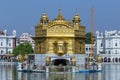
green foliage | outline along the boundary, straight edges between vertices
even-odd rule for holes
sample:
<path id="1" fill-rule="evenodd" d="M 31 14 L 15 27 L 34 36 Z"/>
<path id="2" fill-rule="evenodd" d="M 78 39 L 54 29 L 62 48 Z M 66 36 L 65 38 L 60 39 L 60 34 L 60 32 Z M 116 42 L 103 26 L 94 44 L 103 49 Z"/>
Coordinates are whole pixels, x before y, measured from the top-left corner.
<path id="1" fill-rule="evenodd" d="M 16 56 L 20 54 L 23 55 L 28 54 L 32 54 L 33 52 L 32 46 L 28 43 L 22 43 L 24 44 L 19 44 L 15 49 L 14 47 L 13 54 Z"/>
<path id="2" fill-rule="evenodd" d="M 87 32 L 89 33 L 86 33 L 85 37 L 86 36 L 85 44 L 86 43 L 87 44 L 91 44 L 92 40 L 91 42 L 91 38 L 95 39 L 94 38 L 94 37 L 92 33 L 91 32 Z"/>

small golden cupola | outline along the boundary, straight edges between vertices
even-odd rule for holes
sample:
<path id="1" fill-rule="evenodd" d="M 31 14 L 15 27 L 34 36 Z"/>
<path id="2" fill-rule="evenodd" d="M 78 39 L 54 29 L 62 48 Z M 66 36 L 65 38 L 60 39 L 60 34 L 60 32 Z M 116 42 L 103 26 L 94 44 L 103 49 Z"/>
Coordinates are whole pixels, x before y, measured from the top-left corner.
<path id="1" fill-rule="evenodd" d="M 57 16 L 58 20 L 63 20 L 62 14 L 60 10 L 59 9 L 58 18 Z"/>
<path id="2" fill-rule="evenodd" d="M 81 19 L 80 21 L 80 17 L 76 11 L 75 17 L 74 15 L 73 19 L 73 23 L 75 23 L 73 24 L 80 23 Z"/>
<path id="3" fill-rule="evenodd" d="M 58 15 L 55 19 L 54 17 L 54 20 L 64 20 L 60 9 L 59 10 Z"/>
<path id="4" fill-rule="evenodd" d="M 40 22 L 44 24 L 47 24 L 49 20 L 46 14 L 47 13 L 43 13 L 41 17 Z"/>

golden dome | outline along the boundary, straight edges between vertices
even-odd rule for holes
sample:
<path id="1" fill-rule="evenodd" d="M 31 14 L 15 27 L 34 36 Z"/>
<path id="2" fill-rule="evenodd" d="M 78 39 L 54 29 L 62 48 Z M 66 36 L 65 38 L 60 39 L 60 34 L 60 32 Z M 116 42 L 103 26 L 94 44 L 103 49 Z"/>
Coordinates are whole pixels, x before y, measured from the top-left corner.
<path id="1" fill-rule="evenodd" d="M 80 22 L 80 17 L 77 12 L 73 18 L 73 22 Z"/>
<path id="2" fill-rule="evenodd" d="M 42 18 L 47 18 L 47 17 L 46 13 L 43 13 L 42 16 Z"/>
<path id="3" fill-rule="evenodd" d="M 43 13 L 41 17 L 41 21 L 40 19 L 41 22 L 48 21 L 48 17 L 47 17 L 46 13 Z"/>
<path id="4" fill-rule="evenodd" d="M 53 19 L 56 20 L 65 20 L 62 15 L 61 10 L 59 8 L 58 16 L 55 18 Z"/>
<path id="5" fill-rule="evenodd" d="M 77 12 L 74 17 L 74 19 L 80 19 L 80 17 Z"/>

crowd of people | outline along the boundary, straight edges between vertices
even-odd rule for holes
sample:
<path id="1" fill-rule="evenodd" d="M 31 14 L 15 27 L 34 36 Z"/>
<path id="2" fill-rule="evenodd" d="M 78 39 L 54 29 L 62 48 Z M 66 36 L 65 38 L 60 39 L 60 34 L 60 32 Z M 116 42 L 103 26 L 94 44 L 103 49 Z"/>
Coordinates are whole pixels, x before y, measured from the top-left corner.
<path id="1" fill-rule="evenodd" d="M 4 56 L 0 56 L 0 62 L 15 62 L 16 60 L 16 58 L 14 57 Z"/>

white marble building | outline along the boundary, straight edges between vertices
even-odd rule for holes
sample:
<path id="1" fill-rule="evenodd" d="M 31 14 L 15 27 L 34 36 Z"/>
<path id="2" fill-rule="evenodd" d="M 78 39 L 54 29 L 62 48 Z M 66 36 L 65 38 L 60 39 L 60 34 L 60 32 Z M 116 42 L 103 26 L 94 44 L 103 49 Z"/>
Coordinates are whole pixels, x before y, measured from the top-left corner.
<path id="1" fill-rule="evenodd" d="M 28 33 L 22 33 L 22 34 L 19 39 L 19 43 L 23 43 L 27 42 L 31 44 L 31 45 L 34 50 L 34 43 L 35 43 L 33 39 L 31 37 L 33 36 Z"/>
<path id="2" fill-rule="evenodd" d="M 15 49 L 16 46 L 16 30 L 13 30 L 11 35 L 8 35 L 7 30 L 3 30 L 5 31 L 0 31 L 0 55 L 3 55 L 12 53 L 14 47 Z"/>
<path id="3" fill-rule="evenodd" d="M 105 31 L 105 33 L 102 33 L 98 31 L 96 31 L 96 45 L 95 43 L 96 47 L 96 53 L 98 54 L 102 54 L 103 58 L 103 62 L 120 62 L 120 31 L 114 30 L 112 31 Z"/>
<path id="4" fill-rule="evenodd" d="M 85 51 L 86 55 L 89 55 L 92 51 L 91 52 L 91 47 L 95 48 L 94 47 L 94 44 L 85 44 Z"/>

